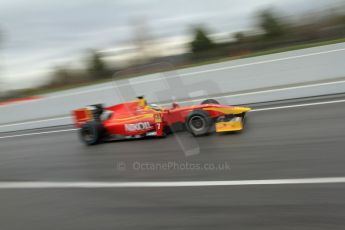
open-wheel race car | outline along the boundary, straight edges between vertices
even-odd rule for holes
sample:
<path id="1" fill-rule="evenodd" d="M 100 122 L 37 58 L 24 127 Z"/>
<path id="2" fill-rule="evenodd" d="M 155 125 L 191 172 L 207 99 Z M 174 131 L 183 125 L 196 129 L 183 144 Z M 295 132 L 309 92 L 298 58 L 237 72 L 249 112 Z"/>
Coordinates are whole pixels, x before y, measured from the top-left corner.
<path id="1" fill-rule="evenodd" d="M 215 100 L 211 99 L 203 101 L 200 105 L 186 106 L 181 106 L 174 102 L 171 108 L 163 108 L 153 104 L 148 104 L 143 96 L 136 100 L 127 102 L 108 107 L 104 107 L 101 105 L 92 105 L 72 111 L 75 122 L 75 126 L 79 129 L 81 140 L 88 145 L 93 145 L 103 141 L 120 139 L 148 137 L 149 136 L 163 137 L 172 132 L 185 130 L 196 136 L 200 136 L 205 135 L 211 132 L 234 132 L 242 130 L 244 126 L 246 114 L 251 108 L 235 106 L 221 105 Z"/>

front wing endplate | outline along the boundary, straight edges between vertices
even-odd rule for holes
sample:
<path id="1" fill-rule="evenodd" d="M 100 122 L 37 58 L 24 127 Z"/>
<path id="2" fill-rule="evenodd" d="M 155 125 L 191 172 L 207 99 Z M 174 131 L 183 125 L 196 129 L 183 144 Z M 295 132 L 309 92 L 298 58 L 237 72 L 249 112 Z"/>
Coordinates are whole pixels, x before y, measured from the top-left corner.
<path id="1" fill-rule="evenodd" d="M 243 122 L 241 118 L 240 120 L 236 121 L 218 122 L 215 124 L 216 128 L 216 132 L 226 132 L 235 131 L 239 131 L 243 129 Z"/>

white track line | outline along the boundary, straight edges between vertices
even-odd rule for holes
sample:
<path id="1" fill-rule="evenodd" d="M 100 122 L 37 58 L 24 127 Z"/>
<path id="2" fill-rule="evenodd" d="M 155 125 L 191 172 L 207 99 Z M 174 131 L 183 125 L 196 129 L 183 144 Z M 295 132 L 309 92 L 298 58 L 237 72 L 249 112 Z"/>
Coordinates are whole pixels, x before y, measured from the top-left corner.
<path id="1" fill-rule="evenodd" d="M 309 88 L 323 86 L 329 85 L 344 84 L 345 82 L 345 80 L 340 80 L 342 81 L 337 81 L 321 83 L 311 84 L 310 85 L 294 86 L 290 87 L 282 88 L 267 90 L 259 91 L 244 93 L 229 95 L 212 97 L 213 99 L 217 99 L 230 98 L 247 96 L 260 94 L 277 92 L 284 91 L 299 89 Z M 191 100 L 179 101 L 179 103 L 196 102 L 204 100 L 205 98 L 201 99 L 195 99 Z"/>
<path id="2" fill-rule="evenodd" d="M 301 55 L 292 56 L 284 58 L 271 59 L 271 60 L 253 62 L 245 64 L 241 64 L 224 67 L 217 68 L 206 70 L 198 71 L 187 73 L 183 73 L 176 76 L 173 76 L 174 78 L 179 77 L 186 77 L 200 74 L 214 72 L 227 70 L 241 68 L 251 66 L 271 63 L 289 60 L 297 59 L 307 57 L 320 55 L 332 53 L 337 52 L 345 51 L 345 48 L 340 48 L 342 49 L 337 49 L 326 51 L 317 52 Z M 120 84 L 111 86 L 107 86 L 96 89 L 92 89 L 78 92 L 74 92 L 70 94 L 64 94 L 68 96 L 87 93 L 91 92 L 100 91 L 116 87 L 122 87 L 128 85 L 142 84 L 155 81 L 164 80 L 168 77 L 156 77 L 158 78 L 151 79 L 147 79 L 140 81 L 134 81 L 130 83 Z M 53 97 L 63 97 L 64 95 L 57 95 Z M 178 70 L 176 71 L 180 71 L 182 70 Z"/>
<path id="3" fill-rule="evenodd" d="M 72 188 L 81 189 L 124 188 L 153 188 L 176 187 L 201 187 L 224 186 L 239 186 L 262 185 L 276 185 L 311 184 L 327 184 L 331 183 L 334 184 L 345 183 L 345 177 L 333 177 L 327 178 L 309 178 L 287 179 L 274 179 L 252 180 L 245 180 L 223 181 L 173 181 L 151 182 L 148 181 L 144 182 L 76 182 L 48 182 L 44 181 L 40 182 L 0 182 L 0 189 L 61 189 Z"/>
<path id="4" fill-rule="evenodd" d="M 268 108 L 256 109 L 255 109 L 250 112 L 256 112 L 272 110 L 284 109 L 291 108 L 304 107 L 320 105 L 330 104 L 341 103 L 345 103 L 345 99 L 343 100 L 337 100 L 331 101 L 319 102 L 311 103 L 301 104 L 293 105 L 281 106 Z"/>
<path id="5" fill-rule="evenodd" d="M 259 109 L 255 109 L 250 112 L 257 112 L 273 110 L 284 109 L 292 108 L 305 107 L 321 105 L 327 104 L 344 103 L 345 103 L 345 99 L 343 100 L 339 100 L 320 102 L 311 103 L 292 105 L 282 106 L 265 108 Z M 61 130 L 51 131 L 32 133 L 20 134 L 16 135 L 4 136 L 0 137 L 0 139 L 5 139 L 18 137 L 29 136 L 39 135 L 46 134 L 55 133 L 66 132 L 75 131 L 78 129 L 68 129 L 64 130 Z"/>
<path id="6" fill-rule="evenodd" d="M 13 135 L 5 136 L 0 136 L 0 139 L 6 139 L 18 137 L 31 136 L 41 135 L 48 134 L 56 133 L 69 132 L 78 130 L 76 129 L 66 129 L 64 130 L 47 131 L 43 132 L 29 133 Z"/>
<path id="7" fill-rule="evenodd" d="M 314 56 L 326 54 L 337 52 L 345 51 L 345 47 L 340 49 L 336 49 L 327 51 L 316 52 L 307 54 L 291 56 L 289 57 L 273 59 L 269 60 L 253 62 L 245 64 L 234 65 L 230 66 L 217 68 L 206 70 L 192 72 L 179 74 L 177 77 L 185 76 L 186 77 L 200 74 L 220 71 L 233 69 L 246 67 L 251 66 L 271 63 L 289 60 L 297 59 L 301 58 Z M 54 95 L 32 101 L 22 102 L 25 103 L 35 102 L 37 101 L 51 99 L 77 95 L 94 92 L 108 90 L 106 89 L 111 89 L 115 87 L 121 87 L 127 85 L 129 85 L 127 82 L 126 84 L 122 84 L 105 86 L 97 88 L 82 90 L 77 92 L 73 92 L 62 94 Z M 157 77 L 159 78 L 150 79 L 146 79 L 142 81 L 134 81 L 130 83 L 130 85 L 138 84 L 146 83 L 154 81 L 163 80 L 167 78 L 163 77 Z M 8 104 L 10 105 L 3 105 L 6 106 L 12 106 L 12 104 Z"/>
<path id="8" fill-rule="evenodd" d="M 63 120 L 68 119 L 72 119 L 72 117 L 70 116 L 63 116 L 65 117 L 60 117 L 56 118 L 46 119 L 40 120 L 30 121 L 18 123 L 13 123 L 2 125 L 0 125 L 0 128 L 16 126 L 23 125 L 34 124 L 38 123 L 42 123 L 52 121 Z"/>
<path id="9" fill-rule="evenodd" d="M 301 55 L 292 56 L 284 58 L 279 58 L 270 60 L 254 62 L 250 63 L 237 65 L 226 67 L 219 68 L 208 70 L 201 71 L 183 74 L 180 75 L 182 76 L 195 75 L 203 73 L 207 73 L 216 71 L 227 70 L 231 69 L 240 68 L 256 65 L 265 64 L 270 63 L 283 61 L 297 59 L 306 57 L 315 56 L 319 55 L 332 53 L 336 52 L 345 51 L 345 48 L 340 48 L 342 49 L 338 49 L 326 51 L 317 52 Z"/>
<path id="10" fill-rule="evenodd" d="M 308 85 L 299 86 L 291 87 L 276 89 L 260 91 L 245 93 L 238 94 L 213 97 L 213 99 L 231 98 L 236 97 L 237 97 L 260 94 L 265 93 L 269 93 L 297 89 L 314 87 L 321 86 L 339 84 L 345 83 L 345 80 L 341 81 L 339 81 L 323 83 L 320 83 Z M 63 116 L 65 117 L 61 117 L 49 119 L 40 120 L 32 121 L 17 123 L 13 123 L 2 125 L 0 125 L 0 129 L 1 128 L 24 125 L 32 124 L 41 123 L 52 121 L 71 119 L 73 118 L 70 116 Z M 179 101 L 179 103 L 196 102 L 204 100 L 205 98 L 203 99 L 197 99 L 191 100 Z M 287 108 L 292 108 L 290 107 L 283 106 L 283 107 L 272 108 L 274 109 Z M 255 111 L 273 110 L 271 109 L 262 109 L 261 110 L 257 110 Z M 298 105 L 300 106 L 291 106 L 294 107 L 298 107 L 303 105 Z M 160 104 L 163 105 L 168 105 L 168 103 L 164 104 Z M 332 103 L 336 103 L 338 102 L 334 102 Z M 310 104 L 313 105 L 315 104 Z"/>

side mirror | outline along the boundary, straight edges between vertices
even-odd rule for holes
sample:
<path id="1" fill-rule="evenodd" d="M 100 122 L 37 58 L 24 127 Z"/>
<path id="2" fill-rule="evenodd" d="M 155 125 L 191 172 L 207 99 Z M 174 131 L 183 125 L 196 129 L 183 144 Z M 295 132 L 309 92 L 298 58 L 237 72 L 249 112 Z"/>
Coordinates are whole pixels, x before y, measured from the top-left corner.
<path id="1" fill-rule="evenodd" d="M 172 103 L 172 108 L 174 109 L 180 107 L 179 104 L 178 104 L 175 102 Z"/>

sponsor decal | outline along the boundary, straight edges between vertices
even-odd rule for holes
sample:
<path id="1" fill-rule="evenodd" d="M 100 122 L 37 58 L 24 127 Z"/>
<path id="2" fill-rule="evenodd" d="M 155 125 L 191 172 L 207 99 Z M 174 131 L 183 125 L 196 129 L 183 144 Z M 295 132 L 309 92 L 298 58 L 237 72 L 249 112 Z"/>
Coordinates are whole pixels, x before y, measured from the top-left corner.
<path id="1" fill-rule="evenodd" d="M 161 116 L 159 114 L 155 114 L 154 116 L 155 122 L 162 122 Z"/>
<path id="2" fill-rule="evenodd" d="M 138 122 L 140 123 L 130 124 L 125 124 L 125 130 L 128 131 L 132 132 L 134 131 L 138 131 L 142 130 L 151 129 L 152 127 L 149 122 Z"/>

